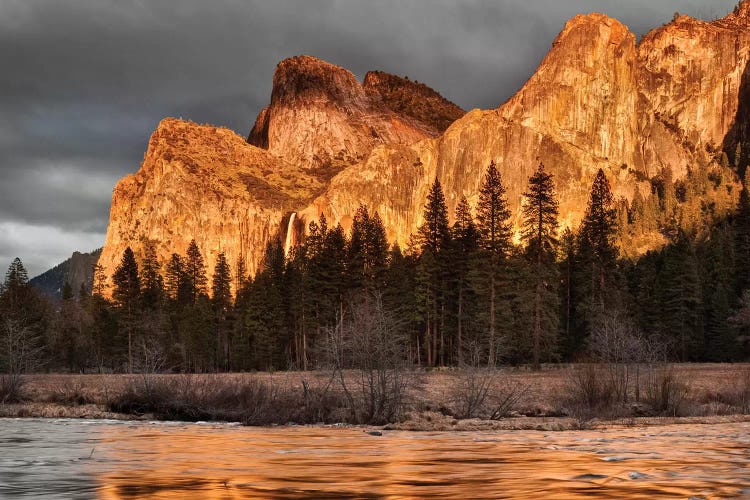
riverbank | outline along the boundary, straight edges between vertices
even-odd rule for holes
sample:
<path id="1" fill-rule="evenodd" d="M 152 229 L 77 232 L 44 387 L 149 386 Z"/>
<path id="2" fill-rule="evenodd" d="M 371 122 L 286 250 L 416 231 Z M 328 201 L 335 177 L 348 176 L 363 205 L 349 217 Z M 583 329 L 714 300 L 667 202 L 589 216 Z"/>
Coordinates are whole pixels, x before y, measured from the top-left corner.
<path id="1" fill-rule="evenodd" d="M 238 421 L 248 425 L 325 424 L 373 424 L 383 429 L 422 431 L 519 430 L 562 430 L 617 426 L 750 421 L 750 364 L 682 364 L 664 366 L 617 368 L 597 365 L 547 366 L 538 373 L 523 368 L 491 370 L 453 369 L 388 373 L 381 390 L 369 391 L 361 372 L 291 372 L 199 375 L 39 374 L 25 376 L 18 402 L 0 404 L 0 417 L 29 417 L 143 420 L 201 420 Z M 613 398 L 618 383 L 624 383 L 626 397 Z M 372 405 L 384 406 L 388 411 L 373 413 Z"/>

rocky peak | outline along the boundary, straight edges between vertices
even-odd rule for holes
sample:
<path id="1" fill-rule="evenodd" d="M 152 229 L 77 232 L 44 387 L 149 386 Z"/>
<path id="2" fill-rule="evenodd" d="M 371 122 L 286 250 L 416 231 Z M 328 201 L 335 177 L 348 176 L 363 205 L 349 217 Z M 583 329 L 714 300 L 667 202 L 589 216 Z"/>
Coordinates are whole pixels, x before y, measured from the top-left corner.
<path id="1" fill-rule="evenodd" d="M 429 127 L 432 135 L 436 136 L 443 132 L 450 124 L 465 114 L 465 111 L 425 84 L 380 71 L 371 71 L 366 74 L 362 85 L 369 95 L 377 95 L 387 107 L 396 113 L 408 116 Z"/>
<path id="2" fill-rule="evenodd" d="M 248 264 L 248 269 L 254 273 L 262 257 L 266 242 L 278 231 L 285 214 L 309 201 L 325 188 L 321 181 L 302 169 L 250 144 L 229 129 L 170 118 L 161 121 L 151 137 L 139 171 L 120 180 L 114 190 L 105 245 L 99 261 L 107 276 L 111 276 L 128 246 L 132 248 L 138 258 L 142 258 L 146 243 L 154 243 L 159 262 L 166 263 L 173 251 L 184 255 L 191 240 L 195 239 L 205 260 L 207 273 L 212 272 L 219 253 L 223 253 L 233 266 L 241 256 Z"/>
<path id="3" fill-rule="evenodd" d="M 288 105 L 301 106 L 313 104 L 317 102 L 337 104 L 341 106 L 363 106 L 367 104 L 364 90 L 353 73 L 343 68 L 311 56 L 303 55 L 285 59 L 278 64 L 274 75 L 271 102 L 271 108 L 281 105 Z"/>
<path id="4" fill-rule="evenodd" d="M 452 118 L 460 116 L 462 111 L 425 86 L 411 85 L 388 78 L 371 76 L 367 86 L 363 86 L 350 71 L 310 56 L 296 56 L 280 62 L 275 71 L 270 105 L 260 113 L 247 141 L 256 146 L 266 148 L 273 154 L 329 178 L 344 168 L 360 161 L 375 147 L 381 144 L 409 144 L 438 134 Z M 433 110 L 425 111 L 421 96 L 427 96 L 431 102 L 440 104 Z"/>

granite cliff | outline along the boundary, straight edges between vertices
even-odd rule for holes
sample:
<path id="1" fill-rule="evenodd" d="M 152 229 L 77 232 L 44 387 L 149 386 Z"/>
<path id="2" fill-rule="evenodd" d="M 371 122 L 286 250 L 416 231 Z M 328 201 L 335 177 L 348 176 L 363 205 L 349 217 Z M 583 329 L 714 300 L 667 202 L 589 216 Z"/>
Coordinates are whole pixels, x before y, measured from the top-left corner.
<path id="1" fill-rule="evenodd" d="M 361 202 L 382 215 L 390 240 L 404 244 L 419 223 L 427 189 L 436 176 L 441 180 L 451 212 L 463 194 L 475 205 L 484 169 L 494 159 L 504 176 L 512 209 L 518 216 L 527 179 L 541 160 L 554 175 L 561 204 L 562 225 L 576 226 L 583 213 L 594 172 L 602 167 L 618 195 L 630 198 L 636 189 L 649 189 L 648 179 L 668 168 L 676 178 L 685 175 L 688 165 L 710 165 L 720 147 L 732 152 L 737 139 L 748 140 L 750 32 L 750 0 L 746 0 L 726 18 L 706 22 L 682 16 L 644 36 L 640 43 L 624 24 L 601 14 L 578 15 L 567 23 L 535 73 L 516 94 L 496 109 L 465 112 L 423 84 L 379 72 L 368 73 L 361 84 L 346 70 L 305 55 L 282 61 L 275 72 L 270 105 L 259 113 L 247 141 L 228 130 L 167 119 L 154 132 L 139 172 L 120 181 L 114 192 L 107 239 L 100 262 L 110 275 L 127 244 L 138 250 L 147 239 L 156 242 L 160 259 L 174 251 L 184 253 L 189 241 L 195 237 L 211 271 L 217 253 L 226 252 L 231 262 L 244 255 L 252 272 L 258 267 L 266 241 L 277 235 L 298 237 L 307 223 L 322 213 L 347 227 Z M 288 232 L 288 219 L 294 212 L 296 222 Z"/>

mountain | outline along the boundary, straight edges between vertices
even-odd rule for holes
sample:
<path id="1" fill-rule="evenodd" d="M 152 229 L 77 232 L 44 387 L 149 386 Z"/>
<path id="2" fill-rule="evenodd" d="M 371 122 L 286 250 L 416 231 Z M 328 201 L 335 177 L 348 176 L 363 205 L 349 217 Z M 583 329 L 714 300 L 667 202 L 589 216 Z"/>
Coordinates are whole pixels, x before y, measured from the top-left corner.
<path id="1" fill-rule="evenodd" d="M 330 176 L 363 159 L 377 144 L 408 144 L 429 137 L 436 137 L 453 121 L 464 114 L 463 110 L 424 85 L 380 72 L 367 73 L 363 85 L 348 70 L 309 56 L 299 56 L 284 60 L 276 67 L 270 105 L 261 111 L 248 138 L 248 142 L 292 163 Z"/>
<path id="2" fill-rule="evenodd" d="M 102 249 L 100 248 L 88 253 L 74 252 L 71 257 L 49 270 L 31 279 L 30 283 L 38 289 L 50 297 L 61 298 L 63 286 L 67 281 L 71 286 L 73 293 L 77 295 L 82 283 L 89 292 L 92 288 L 93 280 L 93 268 L 100 256 Z"/>
<path id="3" fill-rule="evenodd" d="M 162 261 L 173 251 L 183 253 L 193 237 L 207 260 L 209 275 L 218 252 L 226 252 L 231 262 L 244 255 L 252 272 L 258 267 L 266 242 L 279 235 L 291 242 L 300 237 L 307 223 L 322 214 L 348 228 L 360 203 L 380 212 L 390 240 L 405 244 L 420 222 L 429 183 L 437 176 L 443 185 L 450 212 L 463 194 L 475 206 L 482 177 L 489 162 L 495 160 L 507 183 L 509 200 L 517 221 L 527 180 L 540 161 L 556 176 L 562 226 L 575 227 L 582 217 L 593 176 L 601 167 L 618 195 L 630 199 L 636 190 L 651 190 L 651 180 L 661 175 L 685 176 L 689 167 L 711 168 L 722 148 L 727 151 L 748 138 L 750 31 L 750 0 L 745 0 L 728 16 L 710 23 L 682 16 L 644 36 L 640 43 L 624 24 L 602 14 L 579 15 L 568 21 L 535 73 L 516 94 L 496 109 L 465 112 L 422 84 L 376 71 L 367 74 L 362 84 L 349 71 L 306 55 L 281 61 L 275 72 L 270 105 L 259 113 L 247 141 L 228 130 L 166 118 L 154 132 L 139 172 L 120 181 L 115 189 L 107 238 L 100 262 L 110 275 L 128 244 L 138 253 L 147 239 L 155 241 Z M 728 178 L 726 189 L 733 193 L 734 183 Z"/>
<path id="4" fill-rule="evenodd" d="M 242 137 L 227 129 L 168 118 L 161 121 L 150 139 L 144 160 L 138 172 L 119 181 L 114 191 L 105 245 L 99 262 L 110 277 L 127 246 L 131 246 L 138 257 L 142 257 L 144 245 L 149 241 L 155 244 L 158 257 L 165 263 L 173 251 L 184 255 L 191 240 L 196 239 L 211 275 L 219 253 L 223 252 L 233 265 L 241 254 L 248 262 L 249 271 L 254 272 L 263 254 L 266 242 L 277 232 L 286 214 L 296 207 L 306 204 L 325 188 L 321 180 L 307 170 L 249 144 Z"/>
<path id="5" fill-rule="evenodd" d="M 495 110 L 474 110 L 452 124 L 442 136 L 405 146 L 387 145 L 374 149 L 367 159 L 335 176 L 324 194 L 301 213 L 300 220 L 310 220 L 320 213 L 327 213 L 330 222 L 347 224 L 361 202 L 380 213 L 392 240 L 404 244 L 421 221 L 422 207 L 431 182 L 437 175 L 444 188 L 451 214 L 462 194 L 475 206 L 483 173 L 492 159 L 497 162 L 507 184 L 509 201 L 517 223 L 526 182 L 540 161 L 554 174 L 560 201 L 561 225 L 575 228 L 583 215 L 592 179 L 599 167 L 605 171 L 616 195 L 631 199 L 635 189 L 651 190 L 649 180 L 668 168 L 676 179 L 685 175 L 688 165 L 709 165 L 715 158 L 712 151 L 723 146 L 733 151 L 739 129 L 735 125 L 747 89 L 750 42 L 750 2 L 745 1 L 729 17 L 709 23 L 683 16 L 645 36 L 639 45 L 625 25 L 602 14 L 578 15 L 567 23 L 539 67 L 517 94 Z"/>
<path id="6" fill-rule="evenodd" d="M 154 243 L 161 262 L 168 260 L 172 252 L 184 254 L 191 239 L 195 238 L 204 257 L 210 276 L 219 253 L 223 252 L 233 266 L 242 255 L 251 274 L 255 272 L 269 240 L 286 226 L 292 212 L 308 205 L 322 193 L 333 175 L 364 158 L 373 147 L 382 144 L 404 144 L 438 135 L 453 118 L 462 116 L 465 112 L 425 85 L 380 72 L 367 74 L 364 86 L 347 70 L 308 56 L 299 56 L 280 62 L 276 70 L 270 106 L 260 113 L 247 141 L 230 130 L 171 118 L 162 120 L 150 140 L 139 172 L 119 181 L 114 191 L 105 246 L 99 262 L 110 277 L 128 245 L 141 257 L 146 241 Z"/>

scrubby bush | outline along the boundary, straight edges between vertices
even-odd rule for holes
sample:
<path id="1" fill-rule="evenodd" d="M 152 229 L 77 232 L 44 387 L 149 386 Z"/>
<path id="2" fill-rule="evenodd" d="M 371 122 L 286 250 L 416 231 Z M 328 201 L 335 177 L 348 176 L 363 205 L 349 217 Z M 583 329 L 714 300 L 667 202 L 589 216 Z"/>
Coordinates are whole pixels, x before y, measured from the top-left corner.
<path id="1" fill-rule="evenodd" d="M 648 374 L 646 381 L 644 402 L 656 413 L 661 415 L 676 416 L 683 416 L 688 407 L 688 400 L 690 393 L 690 385 L 683 380 L 679 380 L 671 366 L 663 368 L 651 370 Z"/>
<path id="2" fill-rule="evenodd" d="M 24 384 L 24 380 L 22 376 L 18 374 L 4 374 L 0 376 L 0 404 L 9 404 L 22 402 L 25 399 L 22 390 Z"/>

